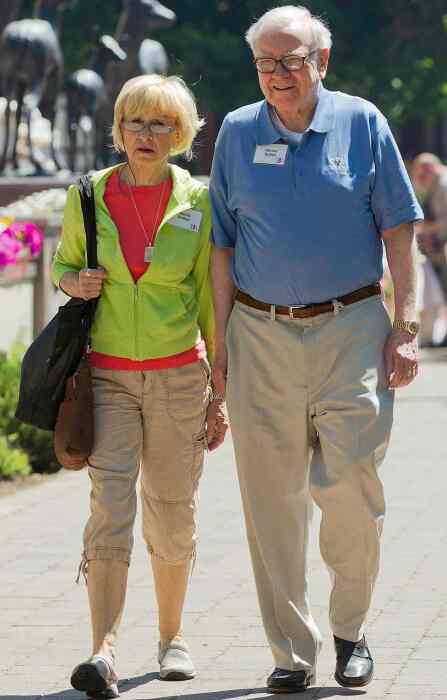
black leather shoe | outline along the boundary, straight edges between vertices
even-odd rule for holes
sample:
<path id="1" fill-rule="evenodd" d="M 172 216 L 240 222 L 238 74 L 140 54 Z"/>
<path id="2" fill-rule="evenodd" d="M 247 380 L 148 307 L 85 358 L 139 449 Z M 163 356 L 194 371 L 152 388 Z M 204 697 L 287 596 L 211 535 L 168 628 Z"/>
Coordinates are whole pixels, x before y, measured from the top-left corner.
<path id="1" fill-rule="evenodd" d="M 361 640 L 357 643 L 339 638 L 334 636 L 335 647 L 337 660 L 336 662 L 335 679 L 342 687 L 361 687 L 366 685 L 372 680 L 374 668 L 374 663 L 364 636 Z"/>
<path id="2" fill-rule="evenodd" d="M 303 692 L 313 683 L 313 674 L 310 673 L 304 670 L 293 671 L 279 668 L 275 668 L 271 675 L 267 678 L 267 686 L 270 691 L 276 693 L 294 693 Z"/>

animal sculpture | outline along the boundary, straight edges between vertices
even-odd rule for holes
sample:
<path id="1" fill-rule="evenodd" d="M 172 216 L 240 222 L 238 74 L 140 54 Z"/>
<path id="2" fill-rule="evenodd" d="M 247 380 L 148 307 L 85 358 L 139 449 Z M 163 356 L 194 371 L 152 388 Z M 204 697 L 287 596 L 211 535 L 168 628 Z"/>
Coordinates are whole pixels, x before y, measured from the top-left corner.
<path id="1" fill-rule="evenodd" d="M 63 59 L 58 36 L 62 11 L 76 0 L 36 0 L 33 18 L 13 21 L 6 26 L 0 37 L 0 57 L 1 93 L 6 100 L 5 115 L 4 141 L 0 159 L 0 172 L 3 171 L 9 157 L 14 168 L 18 169 L 17 145 L 20 125 L 24 115 L 27 126 L 27 141 L 30 161 L 34 166 L 36 174 L 44 173 L 45 169 L 34 154 L 31 130 L 31 113 L 38 106 L 43 117 L 50 119 L 51 129 L 51 155 L 56 167 L 60 167 L 54 148 L 54 126 L 56 114 L 56 100 L 62 84 L 63 68 Z M 16 100 L 17 106 L 14 117 L 12 147 L 11 143 L 11 101 Z"/>
<path id="2" fill-rule="evenodd" d="M 107 73 L 107 86 L 112 105 L 123 83 L 130 78 L 143 73 L 149 74 L 151 73 L 166 74 L 168 70 L 168 59 L 164 47 L 157 41 L 147 38 L 148 31 L 158 28 L 168 28 L 176 22 L 176 14 L 156 0 L 123 0 L 122 10 L 116 27 L 115 38 L 126 52 L 128 58 L 120 66 L 111 68 L 110 65 Z"/>
<path id="3" fill-rule="evenodd" d="M 90 68 L 79 69 L 69 76 L 66 82 L 65 91 L 67 99 L 67 119 L 69 148 L 68 153 L 68 166 L 73 173 L 76 169 L 76 151 L 81 146 L 82 156 L 82 170 L 99 169 L 105 165 L 106 161 L 101 158 L 101 154 L 104 150 L 104 139 L 108 132 L 109 122 L 107 115 L 108 98 L 104 80 L 105 71 L 109 64 L 121 62 L 126 59 L 126 54 L 115 39 L 108 35 L 103 35 L 97 41 L 97 46 L 91 60 Z M 88 116 L 93 138 L 89 140 L 82 126 L 83 120 Z"/>

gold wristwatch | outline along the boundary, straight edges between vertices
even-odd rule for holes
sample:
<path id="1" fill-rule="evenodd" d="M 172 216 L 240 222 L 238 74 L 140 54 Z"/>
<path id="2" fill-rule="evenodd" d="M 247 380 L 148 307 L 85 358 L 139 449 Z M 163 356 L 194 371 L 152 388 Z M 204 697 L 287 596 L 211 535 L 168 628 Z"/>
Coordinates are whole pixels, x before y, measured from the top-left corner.
<path id="1" fill-rule="evenodd" d="M 420 325 L 417 321 L 394 320 L 393 324 L 393 328 L 405 331 L 412 335 L 412 336 L 416 336 L 419 330 Z"/>

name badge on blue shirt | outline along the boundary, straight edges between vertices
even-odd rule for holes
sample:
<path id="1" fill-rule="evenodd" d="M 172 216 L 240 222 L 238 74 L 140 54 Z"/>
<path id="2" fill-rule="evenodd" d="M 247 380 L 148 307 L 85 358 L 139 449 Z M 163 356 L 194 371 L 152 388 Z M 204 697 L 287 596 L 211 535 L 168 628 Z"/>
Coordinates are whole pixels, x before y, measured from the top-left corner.
<path id="1" fill-rule="evenodd" d="M 261 164 L 281 166 L 284 165 L 286 159 L 288 148 L 288 144 L 271 144 L 269 145 L 261 145 L 256 147 L 253 163 L 257 164 Z"/>

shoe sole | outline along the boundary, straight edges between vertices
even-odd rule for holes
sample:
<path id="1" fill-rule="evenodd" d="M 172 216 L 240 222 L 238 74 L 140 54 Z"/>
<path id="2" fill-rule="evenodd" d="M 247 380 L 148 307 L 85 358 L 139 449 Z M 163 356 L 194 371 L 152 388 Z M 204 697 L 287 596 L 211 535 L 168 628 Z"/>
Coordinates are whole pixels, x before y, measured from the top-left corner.
<path id="1" fill-rule="evenodd" d="M 78 667 L 71 677 L 71 684 L 76 690 L 85 692 L 89 697 L 102 699 L 119 697 L 118 690 L 110 687 L 105 679 L 101 676 L 93 665 L 89 663 L 85 663 Z"/>
<path id="2" fill-rule="evenodd" d="M 160 679 L 166 681 L 176 681 L 189 680 L 195 678 L 195 672 L 187 673 L 179 671 L 170 671 L 165 674 L 160 674 Z"/>
<path id="3" fill-rule="evenodd" d="M 367 685 L 372 681 L 374 674 L 372 671 L 371 675 L 365 680 L 358 682 L 352 680 L 347 682 L 343 679 L 336 673 L 334 674 L 334 678 L 339 685 L 343 687 L 352 688 L 358 688 L 363 687 Z"/>
<path id="4" fill-rule="evenodd" d="M 107 690 L 108 686 L 106 680 L 100 675 L 92 664 L 87 663 L 85 664 L 81 664 L 71 676 L 71 685 L 77 690 L 87 692 L 94 692 L 96 693 Z"/>
<path id="5" fill-rule="evenodd" d="M 315 682 L 315 678 L 313 676 L 308 678 L 303 686 L 297 687 L 282 686 L 276 687 L 267 686 L 269 692 L 274 693 L 280 694 L 293 693 L 300 693 L 304 692 Z"/>
<path id="6" fill-rule="evenodd" d="M 309 686 L 303 686 L 299 688 L 290 688 L 286 687 L 276 688 L 269 687 L 267 692 L 279 694 L 284 694 L 299 693 L 306 692 Z"/>

